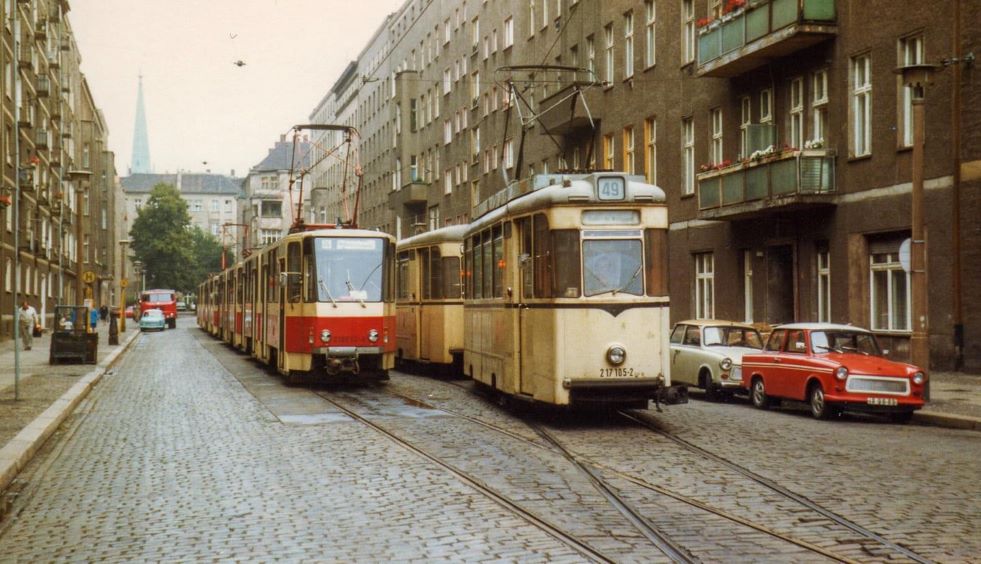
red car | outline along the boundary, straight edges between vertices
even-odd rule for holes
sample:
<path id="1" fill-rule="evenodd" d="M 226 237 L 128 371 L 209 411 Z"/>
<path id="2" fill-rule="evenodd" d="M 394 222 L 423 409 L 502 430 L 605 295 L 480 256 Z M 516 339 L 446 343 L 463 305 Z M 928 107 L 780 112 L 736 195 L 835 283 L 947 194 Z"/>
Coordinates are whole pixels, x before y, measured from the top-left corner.
<path id="1" fill-rule="evenodd" d="M 885 359 L 872 332 L 857 327 L 831 324 L 800 323 L 778 326 L 771 334 L 764 349 L 758 353 L 744 355 L 742 388 L 748 390 L 753 406 L 764 409 L 785 399 L 809 402 L 811 414 L 820 419 L 828 418 L 846 410 L 888 414 L 896 422 L 908 422 L 915 410 L 922 408 L 927 396 L 927 374 L 917 366 Z"/>

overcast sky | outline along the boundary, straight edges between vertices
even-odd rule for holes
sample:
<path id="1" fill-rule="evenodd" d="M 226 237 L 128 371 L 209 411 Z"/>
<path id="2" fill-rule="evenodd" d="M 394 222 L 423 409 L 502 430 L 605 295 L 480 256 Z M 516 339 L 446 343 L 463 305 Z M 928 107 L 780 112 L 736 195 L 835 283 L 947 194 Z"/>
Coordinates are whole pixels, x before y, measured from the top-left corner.
<path id="1" fill-rule="evenodd" d="M 109 148 L 115 152 L 118 175 L 126 177 L 130 168 L 137 93 L 138 77 L 142 72 L 151 162 L 155 173 L 186 171 L 243 175 L 265 156 L 274 143 L 295 124 L 304 122 L 347 64 L 354 59 L 386 16 L 402 4 L 400 0 L 85 0 L 72 2 L 68 18 L 73 26 L 82 59 L 82 66 L 97 106 L 102 109 L 109 127 Z M 241 67 L 232 64 L 239 59 L 247 64 Z"/>

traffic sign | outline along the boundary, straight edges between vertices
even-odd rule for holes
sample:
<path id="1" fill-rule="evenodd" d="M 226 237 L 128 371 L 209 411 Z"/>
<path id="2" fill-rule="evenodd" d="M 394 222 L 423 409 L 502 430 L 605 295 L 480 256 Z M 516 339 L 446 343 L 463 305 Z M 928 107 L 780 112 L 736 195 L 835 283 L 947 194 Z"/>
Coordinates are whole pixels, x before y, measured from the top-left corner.
<path id="1" fill-rule="evenodd" d="M 91 271 L 85 271 L 82 276 L 83 282 L 90 284 L 96 281 L 96 276 L 95 272 Z"/>

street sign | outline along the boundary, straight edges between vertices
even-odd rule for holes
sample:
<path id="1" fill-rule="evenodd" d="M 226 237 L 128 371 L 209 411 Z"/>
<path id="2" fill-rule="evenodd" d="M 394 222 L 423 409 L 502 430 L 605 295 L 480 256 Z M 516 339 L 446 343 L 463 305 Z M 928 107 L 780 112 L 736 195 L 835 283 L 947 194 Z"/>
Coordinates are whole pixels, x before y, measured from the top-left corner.
<path id="1" fill-rule="evenodd" d="M 122 288 L 126 288 L 128 285 L 128 278 L 122 278 L 120 281 L 120 285 Z"/>
<path id="2" fill-rule="evenodd" d="M 82 276 L 83 282 L 90 284 L 96 281 L 96 276 L 95 272 L 91 271 L 85 271 Z"/>
<path id="3" fill-rule="evenodd" d="M 911 273 L 911 266 L 910 262 L 911 258 L 911 238 L 906 238 L 901 244 L 899 250 L 899 260 L 903 270 L 907 273 Z"/>

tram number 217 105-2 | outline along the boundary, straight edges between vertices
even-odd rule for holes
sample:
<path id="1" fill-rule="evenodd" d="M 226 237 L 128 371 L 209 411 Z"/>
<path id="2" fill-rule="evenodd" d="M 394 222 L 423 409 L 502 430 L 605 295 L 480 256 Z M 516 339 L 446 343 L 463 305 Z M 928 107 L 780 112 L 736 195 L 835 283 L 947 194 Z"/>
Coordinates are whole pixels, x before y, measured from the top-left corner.
<path id="1" fill-rule="evenodd" d="M 599 378 L 643 378 L 646 376 L 643 372 L 634 370 L 634 368 L 613 367 L 611 368 L 599 368 Z"/>

